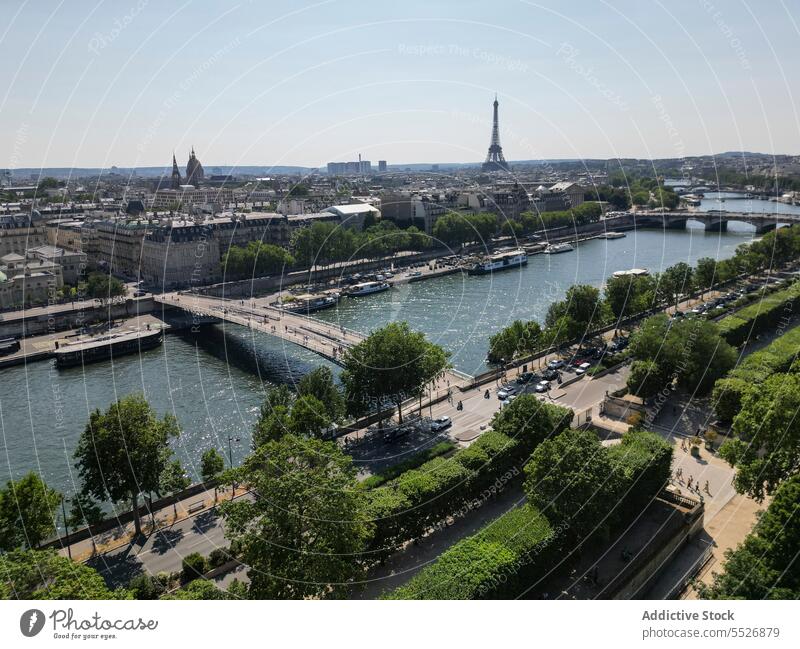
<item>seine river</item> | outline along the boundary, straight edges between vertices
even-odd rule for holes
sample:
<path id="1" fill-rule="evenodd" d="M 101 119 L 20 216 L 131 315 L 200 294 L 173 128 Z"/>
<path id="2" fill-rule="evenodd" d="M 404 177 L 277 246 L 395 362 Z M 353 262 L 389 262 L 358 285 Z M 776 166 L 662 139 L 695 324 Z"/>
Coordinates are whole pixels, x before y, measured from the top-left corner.
<path id="1" fill-rule="evenodd" d="M 290 383 L 323 362 L 311 353 L 268 336 L 231 325 L 217 326 L 198 336 L 167 335 L 164 346 L 141 355 L 59 372 L 48 361 L 0 370 L 0 423 L 2 459 L 0 480 L 16 477 L 32 469 L 39 471 L 48 483 L 65 493 L 74 493 L 77 482 L 72 459 L 73 448 L 92 411 L 132 392 L 142 391 L 158 412 L 174 414 L 183 432 L 174 447 L 190 472 L 196 477 L 201 453 L 213 445 L 227 456 L 230 442 L 235 464 L 249 451 L 250 430 L 266 388 L 278 383 Z M 366 333 L 388 321 L 405 320 L 451 352 L 455 367 L 472 375 L 483 371 L 488 337 L 516 318 L 543 320 L 548 307 L 572 284 L 587 283 L 599 286 L 616 270 L 640 267 L 655 272 L 682 260 L 692 265 L 699 257 L 710 256 L 720 259 L 731 257 L 738 245 L 754 237 L 752 227 L 732 222 L 727 233 L 706 233 L 697 222 L 684 231 L 642 231 L 617 240 L 594 240 L 582 243 L 571 253 L 531 256 L 527 268 L 481 277 L 450 276 L 397 287 L 379 295 L 344 300 L 337 308 L 319 313 L 319 317 Z"/>

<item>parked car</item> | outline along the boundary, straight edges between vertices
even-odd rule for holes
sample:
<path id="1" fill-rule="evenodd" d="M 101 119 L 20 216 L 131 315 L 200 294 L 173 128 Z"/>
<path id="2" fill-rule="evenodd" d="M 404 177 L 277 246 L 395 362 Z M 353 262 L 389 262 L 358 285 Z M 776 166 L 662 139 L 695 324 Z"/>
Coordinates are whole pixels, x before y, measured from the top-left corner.
<path id="1" fill-rule="evenodd" d="M 526 384 L 530 382 L 536 378 L 536 374 L 532 372 L 523 372 L 516 380 L 517 384 L 522 385 Z"/>
<path id="2" fill-rule="evenodd" d="M 432 421 L 431 426 L 431 431 L 438 432 L 446 429 L 452 426 L 452 421 L 450 417 L 446 416 L 442 416 Z"/>
<path id="3" fill-rule="evenodd" d="M 566 363 L 563 359 L 553 359 L 547 363 L 547 368 L 554 370 L 564 367 Z"/>
<path id="4" fill-rule="evenodd" d="M 549 381 L 556 380 L 559 376 L 559 372 L 553 369 L 548 369 L 542 372 L 542 376 L 544 380 Z"/>
<path id="5" fill-rule="evenodd" d="M 591 363 L 585 362 L 580 365 L 576 368 L 575 373 L 579 375 L 586 373 L 591 367 Z"/>
<path id="6" fill-rule="evenodd" d="M 535 385 L 535 391 L 538 393 L 542 393 L 546 392 L 550 389 L 551 385 L 549 381 L 542 381 Z"/>

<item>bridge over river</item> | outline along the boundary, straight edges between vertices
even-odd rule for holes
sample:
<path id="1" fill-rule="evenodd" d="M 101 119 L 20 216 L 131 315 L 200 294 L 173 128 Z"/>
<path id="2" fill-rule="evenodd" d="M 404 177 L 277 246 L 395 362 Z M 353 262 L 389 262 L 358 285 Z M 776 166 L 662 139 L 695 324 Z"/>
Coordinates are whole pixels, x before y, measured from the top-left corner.
<path id="1" fill-rule="evenodd" d="M 181 309 L 195 317 L 214 317 L 224 321 L 268 334 L 304 348 L 342 366 L 342 355 L 345 350 L 365 340 L 365 334 L 343 327 L 338 327 L 309 316 L 292 313 L 268 304 L 266 299 L 237 300 L 186 293 L 170 293 L 153 297 L 155 301 L 165 306 Z M 438 389 L 454 388 L 470 383 L 473 377 L 450 367 L 438 382 Z"/>
<path id="2" fill-rule="evenodd" d="M 780 213 L 773 212 L 767 213 L 725 211 L 721 210 L 702 211 L 688 210 L 652 213 L 638 212 L 607 220 L 608 228 L 612 227 L 612 221 L 617 221 L 620 225 L 633 226 L 641 228 L 684 229 L 688 220 L 698 221 L 704 224 L 706 231 L 714 232 L 727 231 L 728 222 L 733 221 L 748 223 L 754 226 L 758 235 L 774 230 L 779 224 L 791 224 L 800 223 L 800 214 Z"/>

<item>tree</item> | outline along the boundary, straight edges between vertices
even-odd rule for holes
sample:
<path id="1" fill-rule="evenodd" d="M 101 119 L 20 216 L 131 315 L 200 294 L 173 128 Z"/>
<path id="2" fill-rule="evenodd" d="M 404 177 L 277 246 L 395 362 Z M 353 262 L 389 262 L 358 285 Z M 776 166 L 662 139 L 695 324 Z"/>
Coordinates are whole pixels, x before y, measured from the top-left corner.
<path id="1" fill-rule="evenodd" d="M 358 557 L 371 536 L 371 526 L 365 511 L 363 491 L 358 489 L 352 460 L 343 454 L 337 443 L 286 435 L 282 440 L 268 442 L 255 451 L 237 471 L 239 481 L 250 484 L 254 498 L 223 503 L 220 507 L 227 537 L 240 548 L 242 561 L 249 566 L 249 597 L 256 599 L 299 599 L 343 594 L 347 585 L 361 570 Z"/>
<path id="2" fill-rule="evenodd" d="M 201 477 L 205 483 L 218 480 L 224 469 L 224 458 L 216 448 L 210 448 L 203 453 L 201 457 Z M 216 483 L 214 489 L 215 502 L 217 501 L 218 487 Z"/>
<path id="3" fill-rule="evenodd" d="M 635 360 L 655 363 L 664 383 L 677 379 L 678 386 L 690 392 L 704 394 L 710 391 L 716 381 L 727 373 L 735 364 L 737 357 L 736 350 L 720 336 L 718 327 L 714 322 L 696 318 L 674 321 L 662 314 L 647 318 L 631 338 L 630 353 Z"/>
<path id="4" fill-rule="evenodd" d="M 298 384 L 297 390 L 299 396 L 312 396 L 320 401 L 330 420 L 340 422 L 345 414 L 345 406 L 344 399 L 334 380 L 333 374 L 328 367 L 322 366 L 302 377 Z"/>
<path id="5" fill-rule="evenodd" d="M 594 432 L 568 429 L 552 439 L 542 442 L 534 451 L 525 469 L 526 476 L 525 489 L 529 503 L 540 510 L 553 525 L 568 524 L 570 536 L 575 539 L 584 539 L 595 531 L 613 503 L 607 496 L 612 490 L 612 465 Z"/>
<path id="6" fill-rule="evenodd" d="M 60 556 L 52 549 L 42 551 L 32 550 L 16 550 L 0 555 L 0 599 L 69 600 L 86 600 L 131 599 L 131 593 L 122 589 L 114 591 L 108 589 L 103 579 L 96 570 L 84 564 L 74 562 L 69 558 Z"/>
<path id="7" fill-rule="evenodd" d="M 93 272 L 88 277 L 85 288 L 85 294 L 88 298 L 101 300 L 102 303 L 110 302 L 115 298 L 126 295 L 126 287 L 121 281 L 111 275 L 98 272 Z"/>
<path id="8" fill-rule="evenodd" d="M 254 450 L 268 441 L 274 441 L 279 439 L 285 435 L 289 430 L 290 418 L 290 410 L 285 406 L 279 405 L 270 410 L 265 410 L 263 406 L 259 417 L 254 426 L 252 434 L 252 447 Z"/>
<path id="9" fill-rule="evenodd" d="M 428 342 L 422 333 L 410 331 L 407 323 L 393 322 L 370 334 L 366 339 L 345 351 L 343 358 L 344 369 L 340 377 L 348 397 L 348 408 L 355 413 L 363 412 L 386 401 L 397 405 L 399 419 L 402 424 L 402 404 L 404 400 L 421 396 L 427 384 L 437 378 L 447 367 L 449 354 L 438 345 Z"/>
<path id="10" fill-rule="evenodd" d="M 605 318 L 603 306 L 598 288 L 588 285 L 573 285 L 567 291 L 565 300 L 552 303 L 548 310 L 545 322 L 549 329 L 563 328 L 567 339 L 571 340 L 583 336 L 604 322 Z"/>
<path id="11" fill-rule="evenodd" d="M 534 396 L 529 394 L 521 394 L 510 405 L 499 410 L 493 417 L 491 423 L 492 429 L 522 443 L 531 450 L 537 446 L 546 439 L 562 431 L 573 420 L 573 412 L 569 409 L 542 402 Z"/>
<path id="12" fill-rule="evenodd" d="M 714 575 L 712 584 L 700 586 L 698 594 L 702 599 L 745 599 L 750 600 L 773 599 L 797 599 L 800 595 L 800 568 L 797 561 L 798 549 L 800 545 L 800 476 L 794 475 L 778 488 L 771 503 L 755 525 L 752 531 L 736 549 L 727 551 L 724 572 Z"/>
<path id="13" fill-rule="evenodd" d="M 538 323 L 534 321 L 524 322 L 516 319 L 513 323 L 490 338 L 487 357 L 490 363 L 498 363 L 502 361 L 510 361 L 518 356 L 532 354 L 538 350 L 541 343 L 541 329 Z"/>
<path id="14" fill-rule="evenodd" d="M 684 262 L 680 262 L 664 270 L 661 276 L 659 288 L 676 308 L 682 296 L 691 293 L 694 283 L 694 273 L 692 267 Z"/>
<path id="15" fill-rule="evenodd" d="M 205 579 L 195 579 L 175 592 L 161 596 L 160 600 L 224 600 L 233 599 L 227 592 L 222 590 L 212 581 Z"/>
<path id="16" fill-rule="evenodd" d="M 649 308 L 652 304 L 654 296 L 653 278 L 649 276 L 627 274 L 609 277 L 606 282 L 605 292 L 605 300 L 614 317 L 618 319 L 623 319 L 642 312 Z"/>
<path id="17" fill-rule="evenodd" d="M 708 257 L 704 257 L 697 260 L 695 272 L 695 280 L 703 296 L 706 291 L 711 289 L 717 278 L 717 262 L 712 258 Z"/>
<path id="18" fill-rule="evenodd" d="M 168 415 L 159 420 L 142 395 L 130 395 L 111 405 L 105 413 L 95 410 L 79 439 L 75 453 L 76 465 L 82 480 L 84 491 L 101 501 L 110 500 L 114 502 L 130 501 L 133 511 L 136 535 L 141 534 L 141 523 L 138 502 L 139 493 L 158 491 L 160 477 L 170 457 L 169 439 L 179 436 L 179 429 L 175 418 Z"/>
<path id="19" fill-rule="evenodd" d="M 654 396 L 665 386 L 668 379 L 663 373 L 659 365 L 653 361 L 644 361 L 636 360 L 631 367 L 631 371 L 627 380 L 627 386 L 630 392 L 635 395 L 646 399 Z"/>
<path id="20" fill-rule="evenodd" d="M 739 493 L 745 493 L 760 502 L 777 490 L 781 482 L 798 473 L 800 469 L 800 419 L 796 416 L 800 405 L 800 376 L 792 374 L 773 374 L 756 389 L 750 391 L 743 396 L 741 409 L 732 422 L 735 438 L 725 442 L 720 448 L 720 456 L 737 469 L 733 484 Z"/>
<path id="21" fill-rule="evenodd" d="M 295 402 L 290 413 L 288 421 L 288 428 L 290 433 L 297 436 L 307 436 L 321 438 L 331 426 L 332 422 L 328 415 L 324 404 L 317 398 L 309 395 L 299 397 Z"/>
<path id="22" fill-rule="evenodd" d="M 163 495 L 174 495 L 189 486 L 191 482 L 179 460 L 173 460 L 163 468 L 159 477 L 159 492 Z M 175 518 L 177 518 L 177 499 L 173 504 Z"/>
<path id="23" fill-rule="evenodd" d="M 97 551 L 94 535 L 91 528 L 101 523 L 106 519 L 103 511 L 99 504 L 90 496 L 81 492 L 79 492 L 71 498 L 71 507 L 67 522 L 68 526 L 73 530 L 86 526 L 90 534 L 93 547 L 93 553 Z"/>
<path id="24" fill-rule="evenodd" d="M 61 502 L 62 494 L 48 487 L 39 475 L 34 472 L 30 472 L 17 481 L 8 481 L 5 489 L 0 490 L 0 548 L 9 551 L 18 548 L 34 548 L 55 531 L 55 512 Z"/>
<path id="25" fill-rule="evenodd" d="M 216 448 L 209 448 L 201 455 L 201 476 L 204 482 L 209 482 L 217 479 L 224 469 L 224 458 Z"/>

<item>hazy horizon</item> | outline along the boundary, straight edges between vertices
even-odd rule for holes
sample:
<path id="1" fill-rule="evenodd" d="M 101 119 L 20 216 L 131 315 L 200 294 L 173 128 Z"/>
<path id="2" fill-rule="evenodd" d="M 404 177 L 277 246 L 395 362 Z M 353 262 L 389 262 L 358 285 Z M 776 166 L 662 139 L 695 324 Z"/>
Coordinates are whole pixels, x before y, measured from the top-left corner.
<path id="1" fill-rule="evenodd" d="M 42 1 L 35 4 L 15 0 L 6 4 L 7 25 L 0 32 L 0 51 L 8 63 L 0 72 L 4 90 L 0 95 L 2 168 L 53 168 L 168 167 L 174 150 L 182 168 L 193 145 L 205 166 L 324 166 L 328 161 L 387 160 L 390 165 L 475 163 L 484 159 L 490 136 L 492 100 L 498 93 L 502 144 L 507 160 L 669 158 L 714 155 L 713 151 L 754 151 L 776 155 L 800 150 L 800 119 L 792 96 L 799 72 L 783 61 L 797 61 L 799 28 L 786 2 L 759 7 L 757 15 L 745 4 L 718 8 L 706 0 L 663 3 L 581 1 L 571 4 L 567 15 L 556 1 L 537 3 L 513 0 L 497 3 L 410 0 L 399 7 L 356 0 L 308 2 L 301 5 L 284 0 L 269 4 L 193 1 L 167 6 L 142 0 L 119 3 Z"/>

